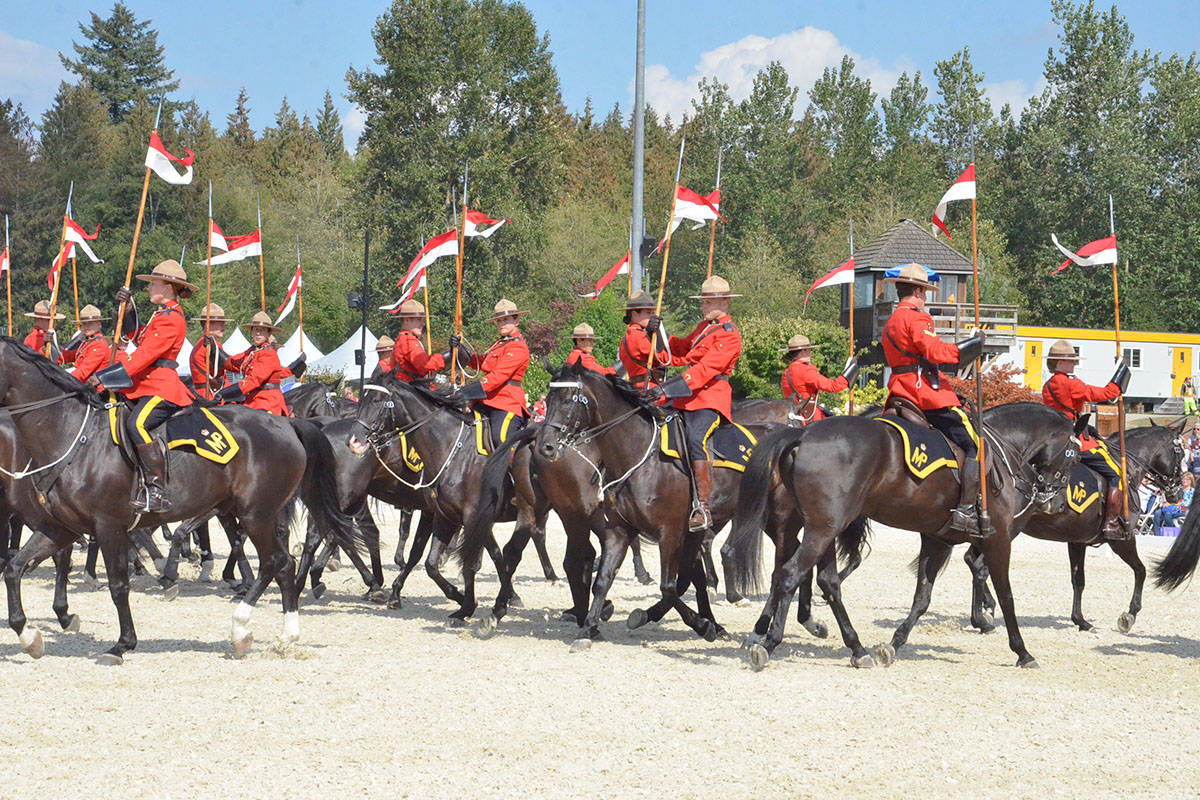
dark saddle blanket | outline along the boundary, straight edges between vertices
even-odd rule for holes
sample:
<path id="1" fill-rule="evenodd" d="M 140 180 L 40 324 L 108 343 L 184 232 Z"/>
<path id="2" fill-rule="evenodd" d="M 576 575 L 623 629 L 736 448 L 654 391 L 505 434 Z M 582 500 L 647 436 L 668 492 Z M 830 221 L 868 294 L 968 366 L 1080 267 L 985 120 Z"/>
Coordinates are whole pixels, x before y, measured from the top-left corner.
<path id="1" fill-rule="evenodd" d="M 745 427 L 735 422 L 726 423 L 718 422 L 708 433 L 705 439 L 705 447 L 714 466 L 744 472 L 757 441 L 756 437 Z M 660 437 L 660 449 L 663 454 L 673 459 L 682 459 L 685 447 L 681 440 L 683 435 L 682 422 L 677 417 L 662 426 Z"/>
<path id="2" fill-rule="evenodd" d="M 1077 464 L 1072 471 L 1067 488 L 1067 504 L 1075 512 L 1081 514 L 1101 498 L 1102 478 L 1083 464 Z"/>
<path id="3" fill-rule="evenodd" d="M 240 449 L 238 442 L 225 424 L 210 409 L 191 404 L 169 418 L 162 427 L 154 431 L 155 435 L 164 438 L 168 450 L 175 449 L 188 449 L 209 460 L 219 464 L 226 464 L 236 456 Z M 110 403 L 109 412 L 110 433 L 114 443 L 121 446 L 124 433 L 124 421 L 129 412 L 124 403 Z"/>
<path id="4" fill-rule="evenodd" d="M 935 429 L 920 425 L 908 419 L 891 416 L 881 416 L 876 420 L 891 427 L 898 433 L 903 445 L 906 465 L 911 473 L 918 479 L 924 479 L 939 469 L 948 468 L 955 470 L 959 467 L 958 455 L 944 435 Z"/>

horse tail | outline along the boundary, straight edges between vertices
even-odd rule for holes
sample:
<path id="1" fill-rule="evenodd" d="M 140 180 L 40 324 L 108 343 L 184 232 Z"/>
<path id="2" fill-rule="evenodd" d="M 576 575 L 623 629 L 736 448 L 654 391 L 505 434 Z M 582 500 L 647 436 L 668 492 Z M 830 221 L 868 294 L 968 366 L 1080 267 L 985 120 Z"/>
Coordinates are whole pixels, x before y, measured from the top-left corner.
<path id="1" fill-rule="evenodd" d="M 842 531 L 837 538 L 837 549 L 840 563 L 844 566 L 851 564 L 857 565 L 865 555 L 864 550 L 869 553 L 870 549 L 869 542 L 871 527 L 869 519 L 865 516 L 860 516 Z"/>
<path id="2" fill-rule="evenodd" d="M 1193 504 L 1183 522 L 1178 537 L 1165 557 L 1156 563 L 1154 570 L 1155 586 L 1170 591 L 1176 589 L 1192 576 L 1200 559 L 1200 513 L 1197 513 L 1198 504 Z"/>
<path id="3" fill-rule="evenodd" d="M 772 476 L 780 460 L 799 443 L 805 429 L 785 426 L 770 432 L 759 440 L 753 451 L 740 485 L 737 512 L 734 518 L 732 531 L 726 544 L 731 558 L 731 588 L 744 595 L 760 593 L 762 584 L 761 561 L 763 533 L 768 512 L 768 499 Z"/>
<path id="4" fill-rule="evenodd" d="M 505 483 L 515 449 L 534 436 L 539 428 L 528 426 L 514 434 L 488 456 L 483 467 L 478 488 L 479 500 L 471 514 L 464 521 L 462 537 L 453 554 L 460 564 L 474 564 L 479 560 L 500 509 L 504 494 Z"/>
<path id="5" fill-rule="evenodd" d="M 339 504 L 334 477 L 336 469 L 335 456 L 330 442 L 317 425 L 306 419 L 287 418 L 306 450 L 307 462 L 301 485 L 301 498 L 320 529 L 330 532 L 339 546 L 366 555 L 369 546 L 365 532 L 355 524 L 353 517 L 343 512 Z"/>

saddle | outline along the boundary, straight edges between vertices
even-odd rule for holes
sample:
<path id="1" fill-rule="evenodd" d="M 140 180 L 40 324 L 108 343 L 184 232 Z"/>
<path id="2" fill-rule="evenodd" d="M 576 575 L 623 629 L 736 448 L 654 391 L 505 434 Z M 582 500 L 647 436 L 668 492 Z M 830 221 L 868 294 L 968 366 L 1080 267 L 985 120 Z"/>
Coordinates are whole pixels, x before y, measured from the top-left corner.
<path id="1" fill-rule="evenodd" d="M 235 438 L 226 426 L 209 408 L 189 404 L 173 415 L 154 432 L 154 438 L 163 441 L 166 450 L 188 449 L 206 459 L 223 465 L 228 463 L 239 453 L 240 447 Z M 138 463 L 132 451 L 132 444 L 124 439 L 124 423 L 130 412 L 129 407 L 110 395 L 109 409 L 109 427 L 112 440 L 132 463 Z"/>
<path id="2" fill-rule="evenodd" d="M 704 440 L 705 448 L 714 466 L 744 472 L 757 442 L 756 437 L 745 427 L 735 422 L 718 421 L 709 431 Z M 682 424 L 676 422 L 677 416 L 662 426 L 660 436 L 660 452 L 669 458 L 682 461 L 684 449 Z"/>
<path id="3" fill-rule="evenodd" d="M 882 416 L 887 417 L 895 417 L 905 420 L 923 428 L 932 429 L 922 410 L 917 405 L 902 397 L 893 394 L 889 396 L 885 404 Z"/>
<path id="4" fill-rule="evenodd" d="M 899 433 L 903 445 L 906 467 L 918 480 L 922 480 L 943 467 L 954 470 L 956 478 L 959 465 L 959 452 L 941 432 L 932 428 L 922 415 L 920 424 L 906 416 L 884 415 L 876 420 L 892 427 Z"/>
<path id="5" fill-rule="evenodd" d="M 486 456 L 491 454 L 491 423 L 489 417 L 472 408 L 471 412 L 475 433 L 475 441 L 478 454 Z M 504 427 L 501 432 L 501 441 L 507 441 L 509 432 L 508 424 L 516 415 L 512 412 L 508 412 L 505 418 Z"/>
<path id="6" fill-rule="evenodd" d="M 1100 498 L 1102 489 L 1100 476 L 1083 464 L 1076 464 L 1071 474 L 1067 487 L 1067 505 L 1078 514 L 1082 514 L 1095 502 Z"/>

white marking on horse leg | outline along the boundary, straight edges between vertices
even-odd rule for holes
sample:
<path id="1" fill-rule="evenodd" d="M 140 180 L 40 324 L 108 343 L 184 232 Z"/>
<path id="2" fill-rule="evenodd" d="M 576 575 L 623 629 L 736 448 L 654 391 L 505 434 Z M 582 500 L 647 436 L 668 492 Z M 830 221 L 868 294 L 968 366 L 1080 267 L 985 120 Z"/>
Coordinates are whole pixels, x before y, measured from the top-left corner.
<path id="1" fill-rule="evenodd" d="M 19 635 L 19 640 L 23 649 L 27 650 L 32 646 L 36 639 L 36 631 L 34 627 L 27 624 Z"/>
<path id="2" fill-rule="evenodd" d="M 298 641 L 300 637 L 299 616 L 298 610 L 284 613 L 283 636 L 282 637 L 285 642 L 294 642 Z"/>
<path id="3" fill-rule="evenodd" d="M 254 607 L 243 601 L 238 604 L 233 615 L 231 639 L 235 643 L 244 640 L 249 633 L 247 626 Z"/>

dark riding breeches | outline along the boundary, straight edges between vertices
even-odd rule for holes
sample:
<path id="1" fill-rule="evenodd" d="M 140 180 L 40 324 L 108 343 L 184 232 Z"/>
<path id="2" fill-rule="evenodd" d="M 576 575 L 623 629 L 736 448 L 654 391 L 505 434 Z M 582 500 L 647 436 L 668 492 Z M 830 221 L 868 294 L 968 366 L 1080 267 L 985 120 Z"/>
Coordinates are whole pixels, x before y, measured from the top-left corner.
<path id="1" fill-rule="evenodd" d="M 924 411 L 926 418 L 932 426 L 941 432 L 952 442 L 964 451 L 965 458 L 970 459 L 977 457 L 978 449 L 971 432 L 970 420 L 962 409 L 957 407 L 942 408 Z"/>
<path id="2" fill-rule="evenodd" d="M 686 410 L 681 412 L 684 425 L 689 460 L 694 461 L 712 460 L 705 455 L 704 443 L 709 433 L 719 422 L 721 418 L 719 413 L 710 409 L 699 409 L 690 411 Z"/>
<path id="3" fill-rule="evenodd" d="M 526 427 L 528 421 L 526 417 L 503 410 L 490 407 L 486 407 L 489 422 L 491 441 L 493 452 L 518 431 Z"/>
<path id="4" fill-rule="evenodd" d="M 1119 487 L 1119 477 L 1117 472 L 1111 467 L 1103 456 L 1094 451 L 1089 451 L 1081 454 L 1080 462 L 1099 475 L 1105 478 L 1109 487 Z"/>
<path id="5" fill-rule="evenodd" d="M 146 396 L 137 399 L 125 423 L 125 428 L 130 441 L 136 445 L 151 442 L 150 431 L 162 424 L 181 407 L 156 396 Z"/>

